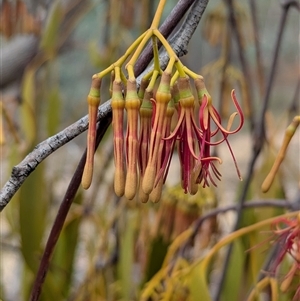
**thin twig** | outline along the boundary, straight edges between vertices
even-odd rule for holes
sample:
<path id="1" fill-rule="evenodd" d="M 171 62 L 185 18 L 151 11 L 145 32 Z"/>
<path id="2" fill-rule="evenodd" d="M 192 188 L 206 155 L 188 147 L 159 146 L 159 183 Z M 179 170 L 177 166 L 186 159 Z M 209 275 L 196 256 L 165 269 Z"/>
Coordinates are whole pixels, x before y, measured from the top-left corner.
<path id="1" fill-rule="evenodd" d="M 186 249 L 191 243 L 195 238 L 201 227 L 206 220 L 212 218 L 221 214 L 227 213 L 229 211 L 239 211 L 239 204 L 232 204 L 230 205 L 216 208 L 201 216 L 193 223 L 192 228 L 192 234 L 188 240 L 181 247 L 178 252 L 180 254 L 184 254 Z M 243 203 L 243 209 L 270 207 L 284 208 L 294 211 L 299 207 L 299 203 L 295 209 L 295 204 L 297 201 L 292 202 L 282 199 L 266 199 L 262 200 L 253 200 Z"/>
<path id="2" fill-rule="evenodd" d="M 250 0 L 250 9 L 253 28 L 254 36 L 255 51 L 256 57 L 256 62 L 257 76 L 258 76 L 257 80 L 260 90 L 260 95 L 264 95 L 265 87 L 265 80 L 261 53 L 260 40 L 259 33 L 260 33 L 258 24 L 257 15 L 256 0 Z"/>
<path id="3" fill-rule="evenodd" d="M 196 0 L 183 23 L 177 32 L 170 38 L 169 42 L 177 56 L 180 57 L 186 55 L 188 51 L 187 52 L 189 42 L 193 35 L 197 27 L 208 4 L 209 0 Z M 160 65 L 163 70 L 169 61 L 169 57 L 164 48 L 160 53 Z M 152 64 L 145 69 L 141 75 L 141 77 L 150 72 L 153 68 Z"/>
<path id="4" fill-rule="evenodd" d="M 247 108 L 249 112 L 249 116 L 250 124 L 252 130 L 254 129 L 253 102 L 253 92 L 252 94 L 253 85 L 250 73 L 250 69 L 248 63 L 246 59 L 244 48 L 242 43 L 242 39 L 240 29 L 236 19 L 235 12 L 233 4 L 233 0 L 225 0 L 228 6 L 229 12 L 229 21 L 231 24 L 231 29 L 235 35 L 238 48 L 238 53 L 243 73 L 245 80 L 246 86 L 245 84 L 247 98 L 246 100 Z"/>
<path id="5" fill-rule="evenodd" d="M 293 205 L 292 204 L 292 203 L 286 200 L 282 199 L 265 199 L 263 200 L 252 200 L 243 204 L 243 209 L 255 208 L 268 207 L 274 207 L 291 209 Z M 195 222 L 193 226 L 193 234 L 196 235 L 196 234 L 205 220 L 206 220 L 217 215 L 226 213 L 229 211 L 238 211 L 240 205 L 236 204 L 232 204 L 225 207 L 220 207 L 213 210 L 202 216 L 197 220 Z"/>
<path id="6" fill-rule="evenodd" d="M 186 54 L 187 54 L 187 47 L 197 27 L 208 4 L 209 0 L 196 0 L 190 10 L 184 22 L 176 34 L 170 39 L 170 43 L 172 46 L 177 55 L 182 56 Z M 183 42 L 181 41 L 183 38 Z"/>
<path id="7" fill-rule="evenodd" d="M 231 60 L 230 56 L 231 50 L 231 35 L 229 34 L 230 30 L 230 25 L 227 19 L 226 21 L 226 28 L 225 33 L 222 40 L 222 47 L 221 45 L 222 51 L 221 58 L 225 59 L 224 60 L 224 63 L 221 70 L 221 79 L 219 89 L 219 111 L 222 115 L 223 107 L 224 109 L 223 98 L 224 92 L 226 85 L 226 73 L 227 69 L 230 64 L 230 60 Z"/>

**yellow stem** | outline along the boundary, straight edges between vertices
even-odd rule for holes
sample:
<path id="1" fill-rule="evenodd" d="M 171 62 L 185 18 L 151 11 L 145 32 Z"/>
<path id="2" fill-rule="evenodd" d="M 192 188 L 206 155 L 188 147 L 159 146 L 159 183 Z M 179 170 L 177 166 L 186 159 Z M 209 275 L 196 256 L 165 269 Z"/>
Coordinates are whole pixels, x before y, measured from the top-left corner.
<path id="1" fill-rule="evenodd" d="M 152 91 L 154 86 L 159 73 L 159 71 L 158 70 L 154 70 L 152 75 L 151 80 L 148 85 L 147 90 L 148 92 Z"/>
<path id="2" fill-rule="evenodd" d="M 167 52 L 168 53 L 170 58 L 173 57 L 177 60 L 178 60 L 176 53 L 174 51 L 168 42 L 165 38 L 159 31 L 158 29 L 154 29 L 153 32 L 154 35 L 158 38 L 165 48 Z"/>
<path id="3" fill-rule="evenodd" d="M 172 77 L 171 82 L 171 84 L 169 85 L 173 86 L 174 86 L 174 85 L 177 80 L 179 76 L 179 73 L 177 69 L 176 71 Z"/>
<path id="4" fill-rule="evenodd" d="M 193 229 L 191 228 L 190 228 L 178 235 L 176 238 L 170 246 L 167 253 L 163 263 L 162 266 L 162 268 L 167 268 L 172 258 L 177 251 L 180 246 L 187 240 L 188 240 L 193 233 Z"/>
<path id="5" fill-rule="evenodd" d="M 133 51 L 140 43 L 148 32 L 149 31 L 146 31 L 135 40 L 126 51 L 122 57 L 121 57 L 114 63 L 104 70 L 97 74 L 98 77 L 101 78 L 108 74 L 109 73 L 117 66 L 121 67 Z"/>
<path id="6" fill-rule="evenodd" d="M 125 75 L 121 69 L 121 79 L 125 86 L 127 83 L 127 79 Z"/>
<path id="7" fill-rule="evenodd" d="M 128 79 L 131 81 L 135 81 L 134 66 L 135 65 L 127 65 L 126 69 L 127 68 L 128 75 Z"/>
<path id="8" fill-rule="evenodd" d="M 173 69 L 175 61 L 176 61 L 176 58 L 172 56 L 172 58 L 171 56 L 168 64 L 166 70 L 167 73 L 172 74 Z"/>
<path id="9" fill-rule="evenodd" d="M 154 69 L 159 71 L 160 69 L 159 55 L 158 51 L 157 38 L 156 36 L 152 36 L 153 48 L 154 64 Z"/>
<path id="10" fill-rule="evenodd" d="M 146 44 L 150 38 L 153 34 L 153 31 L 150 29 L 146 31 L 144 36 L 142 40 L 139 43 L 139 44 L 134 53 L 127 64 L 126 67 L 127 70 L 133 68 L 133 67 L 141 53 Z"/>
<path id="11" fill-rule="evenodd" d="M 251 301 L 256 299 L 254 299 L 270 282 L 270 278 L 268 277 L 263 278 L 260 282 L 258 282 L 251 292 L 248 298 L 247 297 L 247 301 Z"/>
<path id="12" fill-rule="evenodd" d="M 160 22 L 164 7 L 165 7 L 166 1 L 167 0 L 160 0 L 160 1 L 157 8 L 156 12 L 151 25 L 151 29 L 155 29 L 158 28 Z"/>
<path id="13" fill-rule="evenodd" d="M 153 70 L 152 70 L 144 76 L 142 80 L 143 80 L 147 81 L 151 79 L 149 78 L 151 78 L 153 74 Z"/>
<path id="14" fill-rule="evenodd" d="M 278 301 L 278 286 L 277 279 L 276 279 L 273 277 L 271 277 L 269 281 L 270 281 L 271 294 L 272 298 L 271 300 L 274 301 Z"/>
<path id="15" fill-rule="evenodd" d="M 204 78 L 200 75 L 192 71 L 188 68 L 185 66 L 183 66 L 183 68 L 186 74 L 190 76 L 190 77 L 194 79 L 198 78 L 202 79 Z"/>
<path id="16" fill-rule="evenodd" d="M 179 73 L 179 76 L 182 77 L 186 77 L 186 72 L 185 74 L 183 63 L 182 65 L 181 61 L 177 61 L 176 63 L 175 61 L 175 65 Z"/>
<path id="17" fill-rule="evenodd" d="M 276 219 L 281 218 L 288 218 L 295 217 L 300 212 L 296 211 L 298 212 L 292 212 L 270 218 L 246 227 L 240 229 L 225 237 L 215 245 L 214 246 L 205 257 L 203 260 L 203 266 L 206 270 L 208 266 L 210 261 L 219 250 L 224 246 L 230 243 L 236 239 L 242 236 L 258 229 L 267 225 L 271 225 Z"/>
<path id="18" fill-rule="evenodd" d="M 120 67 L 115 67 L 114 72 L 115 70 L 115 81 L 117 82 L 121 82 L 121 74 Z"/>

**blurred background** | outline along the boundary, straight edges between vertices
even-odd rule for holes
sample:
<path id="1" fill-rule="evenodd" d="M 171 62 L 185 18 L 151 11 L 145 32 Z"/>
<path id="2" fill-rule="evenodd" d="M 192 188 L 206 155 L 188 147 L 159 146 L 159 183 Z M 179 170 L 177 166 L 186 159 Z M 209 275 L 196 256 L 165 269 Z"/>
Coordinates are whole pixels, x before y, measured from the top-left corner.
<path id="1" fill-rule="evenodd" d="M 86 96 L 89 90 L 92 75 L 106 68 L 125 52 L 128 47 L 151 23 L 158 1 L 138 0 L 28 0 L 2 1 L 0 16 L 1 65 L 0 70 L 1 110 L 0 133 L 1 155 L 1 188 L 9 178 L 12 167 L 19 163 L 37 144 L 65 128 L 87 114 Z M 147 282 L 159 271 L 168 248 L 176 237 L 190 226 L 192 222 L 213 208 L 237 202 L 243 182 L 239 182 L 228 148 L 221 146 L 216 150 L 224 162 L 220 169 L 223 176 L 218 188 L 199 189 L 197 196 L 184 195 L 179 188 L 178 165 L 175 158 L 161 201 L 156 204 L 118 199 L 113 192 L 112 132 L 110 127 L 96 153 L 94 181 L 89 191 L 79 189 L 56 247 L 40 300 L 139 300 Z M 192 70 L 203 75 L 216 106 L 226 121 L 233 109 L 229 101 L 231 89 L 235 89 L 246 116 L 246 123 L 242 131 L 230 140 L 243 176 L 246 175 L 254 143 L 251 129 L 261 110 L 272 63 L 282 10 L 280 1 L 257 1 L 253 0 L 233 1 L 242 48 L 238 47 L 235 32 L 229 22 L 229 12 L 226 1 L 210 0 L 199 26 L 189 44 L 188 53 L 181 61 Z M 31 288 L 48 235 L 67 187 L 86 145 L 86 132 L 55 152 L 34 171 L 1 214 L 0 219 L 1 242 L 0 297 L 3 301 L 28 300 Z M 267 198 L 293 200 L 299 193 L 299 158 L 300 135 L 296 133 L 288 150 L 288 154 L 271 190 L 264 196 L 260 191 L 260 186 L 271 167 L 287 126 L 299 111 L 299 12 L 295 9 L 289 9 L 266 117 L 266 132 L 268 141 L 256 163 L 254 176 L 246 199 L 250 201 Z M 191 262 L 231 230 L 235 214 L 231 213 L 209 219 L 200 229 L 190 250 L 188 257 Z M 261 238 L 253 237 L 240 243 L 236 275 L 242 275 L 250 265 L 258 272 L 267 255 L 265 249 L 256 249 L 256 262 L 247 251 L 251 245 L 258 244 Z M 222 300 L 246 300 L 242 297 L 251 284 L 244 275 L 245 288 L 236 285 L 239 277 L 225 285 Z M 248 210 L 242 224 L 247 225 L 279 213 L 279 208 Z M 174 288 L 174 300 L 189 300 L 189 291 L 184 283 Z M 109 98 L 109 77 L 101 86 L 102 102 Z M 220 254 L 213 269 L 212 279 L 217 276 L 224 254 Z M 163 20 L 178 1 L 168 0 Z M 240 58 L 241 48 L 250 74 L 245 74 Z M 279 300 L 290 300 L 288 295 Z"/>

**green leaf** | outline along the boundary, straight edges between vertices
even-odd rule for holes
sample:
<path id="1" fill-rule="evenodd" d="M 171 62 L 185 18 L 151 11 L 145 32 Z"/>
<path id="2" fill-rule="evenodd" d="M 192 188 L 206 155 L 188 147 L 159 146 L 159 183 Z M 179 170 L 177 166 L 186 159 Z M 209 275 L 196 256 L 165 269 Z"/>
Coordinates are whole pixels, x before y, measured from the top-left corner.
<path id="1" fill-rule="evenodd" d="M 32 144 L 35 140 L 37 131 L 36 132 L 35 99 L 35 69 L 31 68 L 26 71 L 23 77 L 22 90 L 22 94 L 21 117 L 21 125 L 24 136 L 25 135 L 28 145 Z"/>
<path id="2" fill-rule="evenodd" d="M 47 126 L 48 136 L 50 136 L 54 135 L 57 131 L 59 126 L 60 116 L 61 100 L 60 93 L 58 88 L 53 88 L 49 93 L 47 99 L 47 107 L 48 105 L 47 112 Z"/>
<path id="3" fill-rule="evenodd" d="M 44 164 L 42 163 L 37 168 L 27 179 L 20 190 L 20 203 L 19 216 L 21 240 L 21 250 L 26 263 L 31 271 L 35 273 L 37 269 L 40 260 L 41 252 L 40 248 L 45 229 L 46 215 L 48 207 L 48 197 L 45 185 L 44 174 Z"/>
<path id="4" fill-rule="evenodd" d="M 230 259 L 230 260 L 226 274 L 225 282 L 223 292 L 222 290 L 221 300 L 225 300 L 236 301 L 240 300 L 240 292 L 243 287 L 243 276 L 244 272 L 245 254 L 244 249 L 242 245 L 241 240 L 235 240 L 233 243 L 232 253 Z"/>
<path id="5" fill-rule="evenodd" d="M 59 34 L 59 28 L 61 24 L 64 15 L 62 6 L 61 1 L 55 1 L 51 7 L 51 9 L 48 15 L 47 23 L 44 32 L 43 32 L 40 44 L 40 48 L 50 55 L 55 55 L 58 44 Z"/>
<path id="6" fill-rule="evenodd" d="M 188 301 L 200 301 L 198 300 L 205 301 L 212 301 L 207 284 L 206 277 L 206 272 L 201 264 L 198 266 L 194 267 L 188 275 L 188 286 L 190 294 L 189 297 Z"/>
<path id="7" fill-rule="evenodd" d="M 146 273 L 146 282 L 148 282 L 161 268 L 168 249 L 169 245 L 163 238 L 162 236 L 157 236 L 153 241 L 150 246 L 151 250 L 149 256 Z"/>
<path id="8" fill-rule="evenodd" d="M 74 270 L 74 262 L 75 254 L 77 246 L 79 234 L 79 227 L 81 220 L 81 216 L 73 218 L 69 223 L 65 225 L 61 233 L 58 241 L 54 251 L 53 257 L 50 264 L 50 268 L 46 280 L 44 292 L 41 300 L 52 300 L 51 297 L 51 293 L 55 292 L 60 295 L 66 299 L 68 295 L 72 279 L 72 275 Z M 81 193 L 76 196 L 74 203 L 78 204 L 82 204 L 82 195 Z M 72 211 L 68 214 L 70 215 Z"/>
<path id="9" fill-rule="evenodd" d="M 132 286 L 132 277 L 133 255 L 134 234 L 135 230 L 135 221 L 136 217 L 134 212 L 129 212 L 129 218 L 128 216 L 125 229 L 120 240 L 120 259 L 118 265 L 118 274 L 121 284 L 121 291 L 122 299 L 128 301 L 126 300 L 131 300 L 130 295 L 131 290 Z"/>

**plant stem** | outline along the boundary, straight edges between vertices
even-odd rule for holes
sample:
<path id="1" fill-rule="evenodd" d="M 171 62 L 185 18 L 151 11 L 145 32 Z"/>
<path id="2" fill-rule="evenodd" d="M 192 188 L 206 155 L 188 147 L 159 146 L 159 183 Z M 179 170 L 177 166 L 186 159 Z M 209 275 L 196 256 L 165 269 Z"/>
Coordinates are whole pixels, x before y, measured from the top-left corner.
<path id="1" fill-rule="evenodd" d="M 247 301 L 257 300 L 255 298 L 257 297 L 259 292 L 261 292 L 269 283 L 270 285 L 270 278 L 268 277 L 266 277 L 264 278 L 256 284 L 256 285 L 252 290 L 250 294 L 247 299 Z"/>
<path id="2" fill-rule="evenodd" d="M 274 301 L 278 301 L 278 283 L 276 278 L 272 277 L 269 278 L 271 293 L 271 300 Z"/>
<path id="3" fill-rule="evenodd" d="M 157 29 L 159 25 L 162 15 L 164 7 L 165 7 L 166 1 L 167 0 L 160 0 L 156 11 L 150 28 L 153 29 Z"/>
<path id="4" fill-rule="evenodd" d="M 129 79 L 130 78 L 134 77 L 134 73 L 133 69 L 136 61 L 141 53 L 146 44 L 152 35 L 153 34 L 151 29 L 149 29 L 146 33 L 143 38 L 140 42 L 137 48 L 127 64 L 126 67 L 129 73 Z"/>
<path id="5" fill-rule="evenodd" d="M 160 71 L 159 53 L 158 51 L 157 38 L 156 36 L 152 36 L 153 51 L 154 63 L 154 70 Z"/>
<path id="6" fill-rule="evenodd" d="M 103 77 L 113 70 L 116 66 L 121 67 L 136 47 L 141 43 L 148 32 L 148 30 L 141 35 L 131 44 L 122 57 L 121 57 L 114 63 L 109 66 L 109 67 L 102 71 L 97 74 L 98 77 L 101 78 Z"/>
<path id="7" fill-rule="evenodd" d="M 239 204 L 234 204 L 224 207 L 220 207 L 212 210 L 206 214 L 198 218 L 194 223 L 192 227 L 193 230 L 189 239 L 185 241 L 180 248 L 180 249 L 179 253 L 183 253 L 186 248 L 191 242 L 199 231 L 200 228 L 206 220 L 227 212 L 229 211 L 236 210 L 236 212 L 239 208 Z M 273 207 L 284 208 L 292 210 L 294 204 L 289 202 L 285 200 L 273 199 L 269 200 L 262 200 L 254 201 L 256 200 L 251 200 L 251 202 L 244 203 L 243 206 L 244 209 L 254 208 L 269 207 Z M 293 201 L 297 203 L 297 200 Z"/>
<path id="8" fill-rule="evenodd" d="M 172 56 L 177 57 L 177 56 L 172 48 L 168 42 L 164 37 L 159 31 L 158 29 L 154 29 L 153 32 L 153 33 L 160 41 L 163 45 L 167 52 L 170 57 Z"/>
<path id="9" fill-rule="evenodd" d="M 128 71 L 129 75 L 129 78 L 133 79 L 135 78 L 134 73 L 134 66 L 143 49 L 151 36 L 154 34 L 153 30 L 157 29 L 161 18 L 164 7 L 166 3 L 166 0 L 160 0 L 159 4 L 158 6 L 154 17 L 150 28 L 146 33 L 143 39 L 142 39 L 133 55 L 129 61 L 126 67 Z"/>
<path id="10" fill-rule="evenodd" d="M 277 216 L 261 221 L 249 226 L 240 229 L 228 235 L 212 247 L 212 248 L 203 260 L 203 266 L 206 270 L 207 269 L 210 262 L 210 261 L 221 248 L 231 243 L 236 239 L 244 235 L 256 230 L 265 226 L 270 225 L 277 219 L 284 218 L 291 218 L 296 216 L 300 213 L 297 210 L 296 212 L 292 212 Z"/>
<path id="11" fill-rule="evenodd" d="M 51 258 L 68 213 L 75 196 L 80 185 L 86 158 L 86 150 L 81 158 L 79 163 L 73 176 L 68 187 L 56 217 L 49 236 L 46 245 L 40 264 L 33 286 L 31 294 L 30 301 L 38 301 L 41 293 L 42 286 L 45 280 L 50 263 Z M 101 120 L 97 130 L 97 138 L 95 148 L 97 148 L 103 137 L 107 129 L 111 122 L 111 112 L 105 119 Z"/>
<path id="12" fill-rule="evenodd" d="M 179 0 L 176 5 L 160 27 L 159 30 L 164 37 L 167 38 L 178 24 L 179 22 L 183 17 L 186 12 L 193 3 L 196 0 Z M 150 62 L 152 58 L 152 45 L 149 43 L 145 48 L 145 49 L 137 61 L 135 65 L 135 74 L 140 73 L 147 67 Z M 162 46 L 160 45 L 162 44 L 158 43 L 158 47 Z"/>

